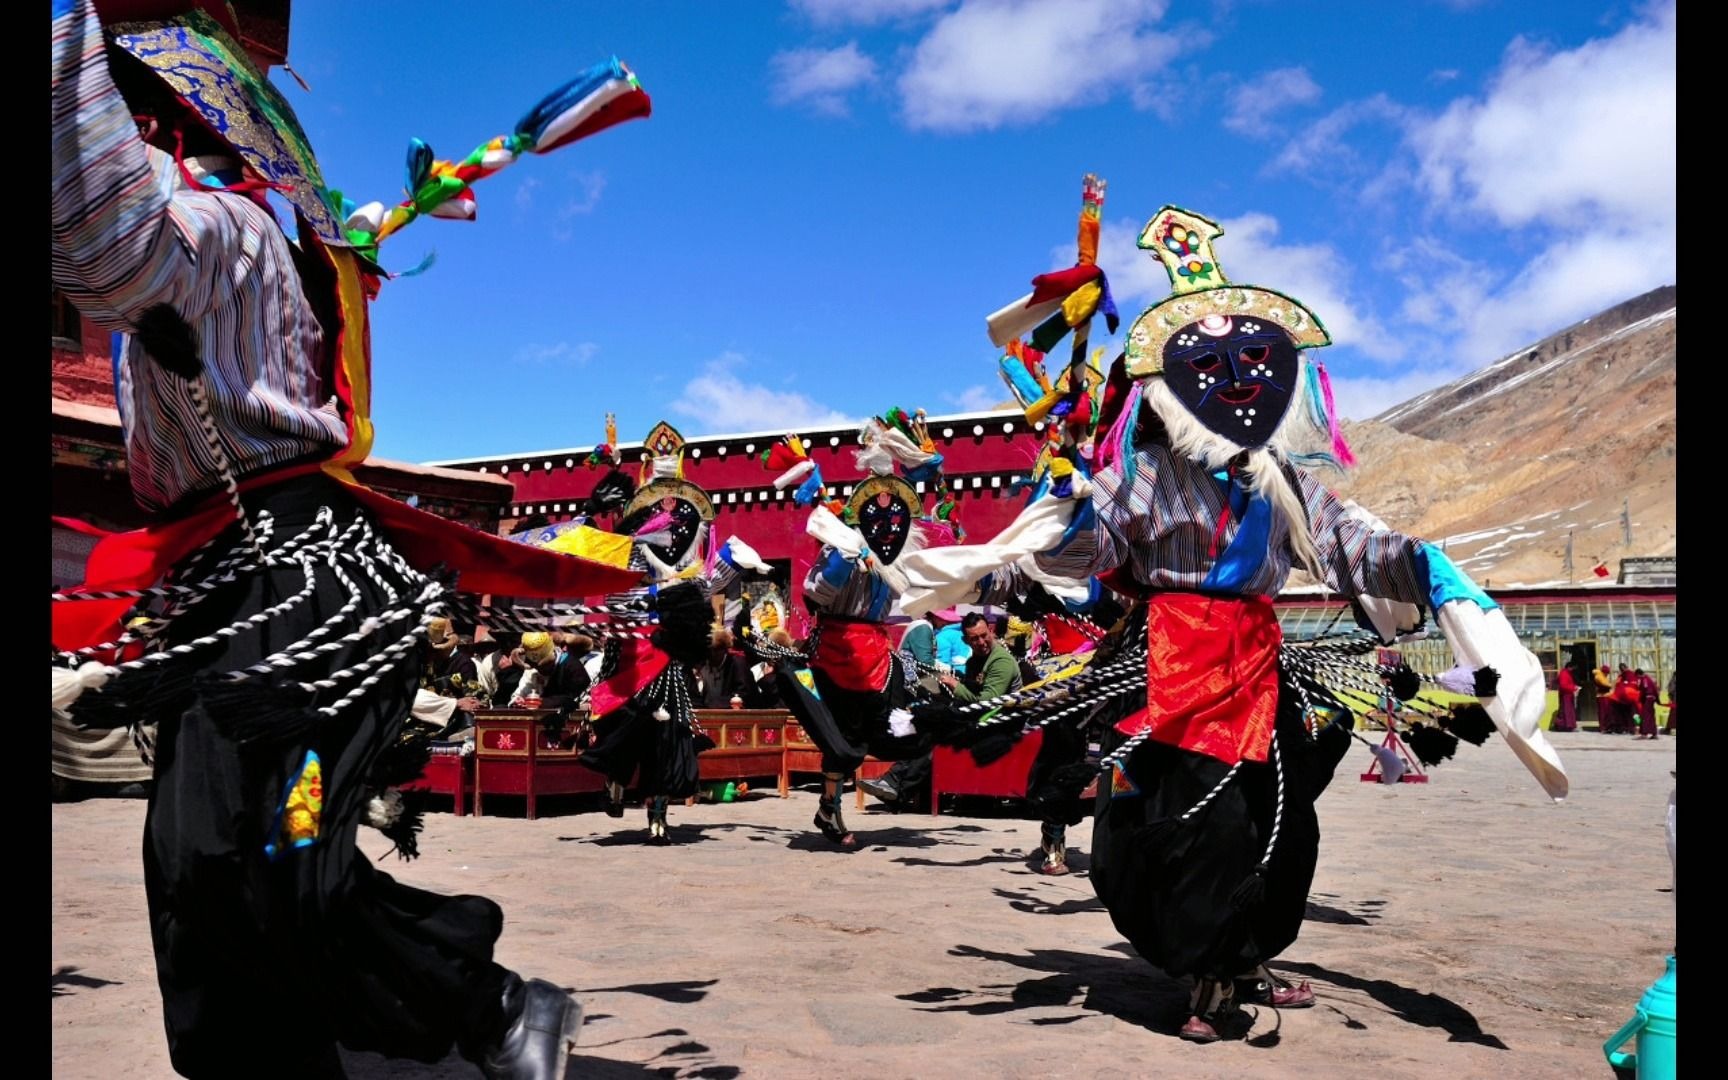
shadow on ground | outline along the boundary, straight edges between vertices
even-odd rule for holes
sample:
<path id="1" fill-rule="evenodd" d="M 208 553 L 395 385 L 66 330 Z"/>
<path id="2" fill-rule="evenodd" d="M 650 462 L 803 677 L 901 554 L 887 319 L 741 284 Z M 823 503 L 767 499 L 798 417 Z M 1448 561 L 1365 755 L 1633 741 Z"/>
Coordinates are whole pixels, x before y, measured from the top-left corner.
<path id="1" fill-rule="evenodd" d="M 66 996 L 75 992 L 71 987 L 83 989 L 95 989 L 107 986 L 123 985 L 119 982 L 78 974 L 81 969 L 73 966 L 64 966 L 51 973 L 51 998 Z"/>

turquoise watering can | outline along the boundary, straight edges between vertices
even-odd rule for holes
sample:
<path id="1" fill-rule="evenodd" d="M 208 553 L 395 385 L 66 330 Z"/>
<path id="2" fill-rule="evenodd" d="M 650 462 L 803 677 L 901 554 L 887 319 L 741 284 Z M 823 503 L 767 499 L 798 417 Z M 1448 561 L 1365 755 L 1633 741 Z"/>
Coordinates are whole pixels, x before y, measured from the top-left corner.
<path id="1" fill-rule="evenodd" d="M 1677 1074 L 1676 1008 L 1677 1004 L 1675 955 L 1668 955 L 1664 974 L 1646 990 L 1630 1021 L 1604 1044 L 1604 1054 L 1613 1068 L 1633 1070 L 1638 1080 L 1674 1080 Z M 1629 1055 L 1620 1051 L 1620 1047 L 1635 1036 L 1637 1041 L 1635 1053 Z"/>

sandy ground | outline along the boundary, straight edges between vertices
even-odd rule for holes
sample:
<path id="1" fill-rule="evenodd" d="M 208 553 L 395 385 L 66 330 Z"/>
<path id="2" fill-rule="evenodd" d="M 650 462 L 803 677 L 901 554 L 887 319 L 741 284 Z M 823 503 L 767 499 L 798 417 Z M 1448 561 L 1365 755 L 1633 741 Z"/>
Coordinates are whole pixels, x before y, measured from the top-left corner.
<path id="1" fill-rule="evenodd" d="M 1081 874 L 1050 880 L 1028 869 L 1038 827 L 1006 816 L 848 814 L 864 845 L 854 854 L 827 850 L 806 831 L 817 800 L 809 791 L 673 810 L 674 848 L 646 848 L 639 809 L 617 822 L 583 805 L 542 804 L 543 818 L 429 816 L 420 861 L 392 868 L 402 879 L 440 891 L 485 893 L 507 911 L 500 962 L 576 989 L 589 1017 L 569 1077 L 999 1077 L 1172 1075 L 1203 1077 L 1493 1077 L 1498 1080 L 1608 1074 L 1600 1044 L 1625 1021 L 1673 945 L 1675 916 L 1662 829 L 1676 746 L 1582 733 L 1554 736 L 1573 778 L 1573 798 L 1551 805 L 1503 746 L 1463 747 L 1425 786 L 1356 783 L 1368 755 L 1358 746 L 1319 805 L 1325 835 L 1305 932 L 1275 967 L 1315 984 L 1320 1004 L 1306 1011 L 1259 1010 L 1246 1040 L 1198 1047 L 1177 1040 L 1187 991 L 1130 954 Z M 143 803 L 99 800 L 54 806 L 52 989 L 54 1075 L 63 1080 L 171 1076 L 162 1032 L 137 854 Z M 351 1075 L 372 1080 L 478 1076 L 457 1058 L 429 1067 L 349 1054 Z M 1082 871 L 1090 826 L 1071 831 Z M 374 856 L 387 845 L 363 829 Z"/>

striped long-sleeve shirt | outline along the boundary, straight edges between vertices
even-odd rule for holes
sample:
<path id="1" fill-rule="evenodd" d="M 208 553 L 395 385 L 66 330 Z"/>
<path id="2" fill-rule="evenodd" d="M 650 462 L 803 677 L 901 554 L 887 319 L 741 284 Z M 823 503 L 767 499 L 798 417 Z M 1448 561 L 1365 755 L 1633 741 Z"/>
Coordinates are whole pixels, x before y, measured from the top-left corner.
<path id="1" fill-rule="evenodd" d="M 85 315 L 104 329 L 130 334 L 144 312 L 168 304 L 196 333 L 203 386 L 223 450 L 240 477 L 288 462 L 332 455 L 349 437 L 320 374 L 327 369 L 325 333 L 308 302 L 288 240 L 269 210 L 247 197 L 192 189 L 171 157 L 146 146 L 108 70 L 103 36 L 90 0 L 55 0 L 51 36 L 52 280 Z M 129 338 L 116 373 L 130 480 L 138 503 L 156 511 L 221 487 L 218 468 L 195 412 L 189 385 L 146 356 L 135 338 Z"/>
<path id="2" fill-rule="evenodd" d="M 1263 496 L 1252 496 L 1239 482 L 1174 453 L 1161 443 L 1138 448 L 1132 482 L 1127 485 L 1120 465 L 1098 473 L 1090 502 L 1079 506 L 1069 540 L 1057 549 L 1037 555 L 1038 567 L 1051 574 L 1081 580 L 1126 566 L 1133 579 L 1148 590 L 1201 592 L 1249 596 L 1275 596 L 1283 588 L 1293 563 L 1288 525 Z M 1304 501 L 1309 532 L 1325 566 L 1328 587 L 1346 596 L 1371 596 L 1427 606 L 1431 599 L 1427 558 L 1422 541 L 1390 530 L 1377 530 L 1350 515 L 1341 501 L 1302 469 L 1293 469 Z M 985 579 L 980 602 L 997 603 L 1026 589 L 1030 580 L 1010 567 Z M 1219 530 L 1228 496 L 1231 511 Z"/>

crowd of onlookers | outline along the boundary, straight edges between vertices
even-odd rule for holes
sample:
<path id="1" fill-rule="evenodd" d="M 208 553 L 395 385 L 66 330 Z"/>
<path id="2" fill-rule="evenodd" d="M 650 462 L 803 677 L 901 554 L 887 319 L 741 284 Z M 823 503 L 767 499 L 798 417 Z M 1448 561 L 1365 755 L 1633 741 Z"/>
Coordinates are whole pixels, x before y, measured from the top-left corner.
<path id="1" fill-rule="evenodd" d="M 1666 701 L 1662 701 L 1662 691 L 1655 679 L 1642 669 L 1622 664 L 1616 677 L 1609 665 L 1605 664 L 1587 674 L 1595 696 L 1599 732 L 1604 734 L 1629 735 L 1641 739 L 1656 740 L 1660 734 L 1674 735 L 1676 730 L 1676 673 L 1670 673 L 1666 689 Z M 1576 666 L 1568 665 L 1560 668 L 1556 678 L 1558 702 L 1550 727 L 1554 731 L 1576 731 L 1579 725 L 1578 702 L 1584 683 Z M 1662 730 L 1658 732 L 1657 707 L 1664 704 L 1668 711 Z"/>

